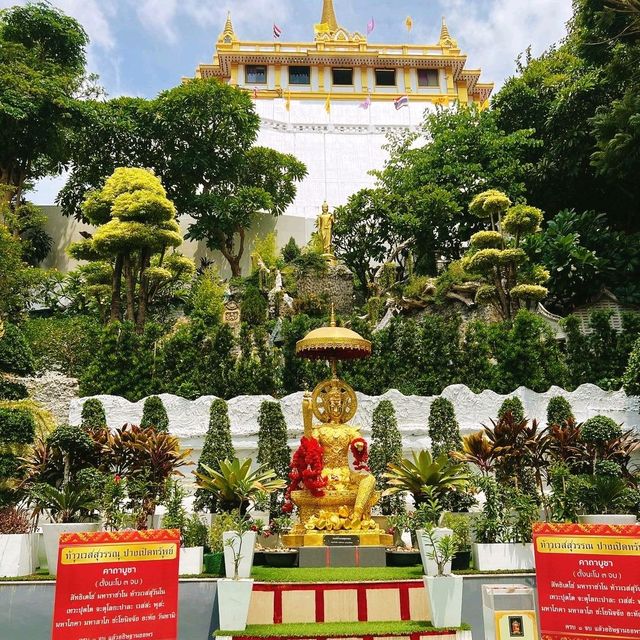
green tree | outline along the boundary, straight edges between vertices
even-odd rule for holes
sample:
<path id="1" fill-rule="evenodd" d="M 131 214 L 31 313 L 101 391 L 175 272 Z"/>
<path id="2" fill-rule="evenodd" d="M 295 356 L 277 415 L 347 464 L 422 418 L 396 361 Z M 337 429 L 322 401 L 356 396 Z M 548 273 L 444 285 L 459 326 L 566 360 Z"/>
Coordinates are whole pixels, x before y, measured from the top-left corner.
<path id="1" fill-rule="evenodd" d="M 29 286 L 32 280 L 30 271 L 22 261 L 22 247 L 20 241 L 12 235 L 6 226 L 0 222 L 0 290 L 2 294 L 0 298 L 0 321 L 4 318 L 16 319 L 24 310 L 29 294 Z"/>
<path id="2" fill-rule="evenodd" d="M 209 423 L 202 450 L 198 463 L 197 473 L 203 473 L 204 465 L 219 472 L 219 462 L 223 460 L 234 460 L 235 452 L 232 441 L 227 403 L 221 399 L 216 399 L 211 403 Z M 217 512 L 218 502 L 214 494 L 199 488 L 195 492 L 194 510 L 207 510 L 212 513 Z"/>
<path id="3" fill-rule="evenodd" d="M 132 168 L 117 168 L 101 190 L 90 192 L 83 204 L 83 211 L 89 221 L 98 227 L 92 237 L 72 245 L 70 251 L 74 257 L 101 261 L 108 260 L 112 265 L 111 310 L 110 321 L 121 320 L 121 287 L 124 279 L 126 298 L 125 319 L 134 322 L 140 331 L 144 326 L 150 302 L 161 288 L 172 282 L 186 271 L 193 272 L 194 267 L 192 262 L 180 256 L 170 260 L 171 256 L 165 256 L 168 249 L 178 247 L 182 242 L 182 236 L 175 218 L 175 207 L 167 197 L 160 180 L 147 170 Z"/>
<path id="4" fill-rule="evenodd" d="M 59 173 L 68 153 L 66 143 L 70 130 L 74 126 L 77 107 L 75 96 L 80 90 L 84 76 L 85 50 L 88 43 L 87 35 L 78 22 L 43 1 L 0 10 L 0 140 L 0 186 L 5 185 L 10 188 L 0 192 L 0 201 L 20 204 L 26 183 L 46 175 Z"/>
<path id="5" fill-rule="evenodd" d="M 568 421 L 575 419 L 571 405 L 567 399 L 562 396 L 554 396 L 549 401 L 547 408 L 547 425 L 563 425 Z"/>
<path id="6" fill-rule="evenodd" d="M 280 403 L 271 401 L 265 401 L 261 403 L 258 419 L 258 447 L 257 460 L 258 464 L 271 469 L 275 472 L 276 477 L 288 482 L 289 467 L 291 459 L 291 451 L 288 445 L 288 438 L 287 427 Z M 284 500 L 284 490 L 277 490 L 270 495 L 271 517 L 279 514 Z"/>
<path id="7" fill-rule="evenodd" d="M 630 356 L 623 380 L 625 392 L 629 395 L 640 396 L 640 339 L 639 337 Z"/>
<path id="8" fill-rule="evenodd" d="M 431 404 L 428 423 L 429 436 L 431 440 L 432 455 L 436 458 L 443 454 L 449 454 L 454 451 L 460 451 L 462 448 L 462 439 L 460 434 L 459 425 L 456 419 L 454 406 L 448 399 L 441 397 L 437 397 Z"/>
<path id="9" fill-rule="evenodd" d="M 90 398 L 83 403 L 81 413 L 81 427 L 85 430 L 97 430 L 106 428 L 107 426 L 106 416 L 104 406 L 100 400 L 96 398 Z"/>
<path id="10" fill-rule="evenodd" d="M 505 399 L 498 410 L 498 420 L 502 420 L 508 413 L 510 413 L 515 423 L 520 423 L 525 419 L 524 408 L 521 400 L 517 397 L 513 396 Z"/>
<path id="11" fill-rule="evenodd" d="M 140 424 L 141 428 L 153 427 L 158 431 L 169 432 L 169 421 L 166 410 L 161 398 L 157 396 L 151 396 L 146 398 L 143 407 L 143 412 Z"/>
<path id="12" fill-rule="evenodd" d="M 402 459 L 402 438 L 398 426 L 394 407 L 390 400 L 382 400 L 374 409 L 372 419 L 372 426 L 371 445 L 369 457 L 369 465 L 372 473 L 376 478 L 378 488 L 382 490 L 386 488 L 386 481 L 383 474 L 387 472 L 389 463 L 399 463 Z M 402 509 L 403 502 L 401 497 L 395 496 L 383 496 L 380 502 L 381 511 L 385 515 L 395 514 Z"/>

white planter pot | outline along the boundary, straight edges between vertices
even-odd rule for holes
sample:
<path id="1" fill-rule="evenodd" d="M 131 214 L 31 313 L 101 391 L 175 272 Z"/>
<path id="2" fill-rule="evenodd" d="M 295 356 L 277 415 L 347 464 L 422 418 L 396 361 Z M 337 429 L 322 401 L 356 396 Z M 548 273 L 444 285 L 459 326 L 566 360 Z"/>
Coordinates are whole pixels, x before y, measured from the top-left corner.
<path id="1" fill-rule="evenodd" d="M 26 534 L 0 534 L 0 576 L 5 577 L 12 577 L 25 576 L 34 573 L 35 569 L 33 549 L 34 549 L 34 534 L 28 533 Z"/>
<path id="2" fill-rule="evenodd" d="M 424 576 L 423 579 L 429 603 L 431 622 L 435 628 L 453 627 L 459 627 L 461 623 L 462 610 L 463 576 L 446 575 L 444 576 Z"/>
<path id="3" fill-rule="evenodd" d="M 197 547 L 181 548 L 179 555 L 179 575 L 200 575 L 203 571 L 203 549 L 202 545 Z"/>
<path id="4" fill-rule="evenodd" d="M 637 521 L 636 515 L 618 514 L 593 514 L 591 515 L 579 515 L 578 518 L 579 523 L 591 525 L 635 525 Z"/>
<path id="5" fill-rule="evenodd" d="M 251 597 L 253 583 L 253 579 L 242 579 L 238 580 L 228 579 L 219 579 L 217 582 L 217 591 L 219 614 L 219 629 L 229 631 L 241 631 L 246 629 Z"/>
<path id="6" fill-rule="evenodd" d="M 42 524 L 43 538 L 49 574 L 56 575 L 57 569 L 59 538 L 62 533 L 73 533 L 94 532 L 98 530 L 99 523 L 62 523 L 58 524 Z"/>
<path id="7" fill-rule="evenodd" d="M 256 540 L 256 532 L 250 531 L 242 535 L 242 545 L 239 552 L 241 557 L 239 563 L 238 578 L 249 578 L 251 574 Z M 226 573 L 227 578 L 234 578 L 234 553 L 238 553 L 240 542 L 240 538 L 236 532 L 233 531 L 223 532 L 224 553 Z"/>
<path id="8" fill-rule="evenodd" d="M 428 557 L 433 550 L 433 546 L 424 529 L 416 530 L 416 536 L 423 566 L 425 575 L 430 576 L 436 576 L 438 572 L 437 563 Z M 452 529 L 438 527 L 433 529 L 431 532 L 432 539 L 437 542 L 441 538 L 453 535 Z M 449 560 L 444 569 L 444 573 L 447 574 L 451 572 L 451 563 Z"/>
<path id="9" fill-rule="evenodd" d="M 481 571 L 508 570 L 532 570 L 535 568 L 533 547 L 533 543 L 507 543 L 503 544 L 497 543 L 492 544 L 474 543 L 472 549 L 474 568 Z"/>

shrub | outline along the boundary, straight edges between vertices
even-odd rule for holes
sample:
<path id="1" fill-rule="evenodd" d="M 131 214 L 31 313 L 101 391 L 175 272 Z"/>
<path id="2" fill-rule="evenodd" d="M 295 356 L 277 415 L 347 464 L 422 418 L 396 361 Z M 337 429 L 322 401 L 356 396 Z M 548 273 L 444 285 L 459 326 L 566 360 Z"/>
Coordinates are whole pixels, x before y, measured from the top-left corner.
<path id="1" fill-rule="evenodd" d="M 88 398 L 83 404 L 81 412 L 81 427 L 85 430 L 103 429 L 107 426 L 105 410 L 101 401 L 96 398 Z"/>
<path id="2" fill-rule="evenodd" d="M 276 477 L 288 482 L 289 466 L 291 459 L 291 453 L 288 443 L 287 427 L 280 403 L 271 401 L 264 401 L 261 405 L 258 418 L 258 446 L 257 461 L 259 465 L 263 465 L 275 471 Z M 279 513 L 284 499 L 284 490 L 279 490 L 272 493 L 270 497 L 271 517 Z"/>
<path id="3" fill-rule="evenodd" d="M 13 324 L 5 323 L 4 328 L 4 334 L 0 339 L 0 371 L 22 375 L 28 375 L 34 373 L 34 363 L 32 353 L 21 330 Z"/>
<path id="4" fill-rule="evenodd" d="M 629 395 L 640 396 L 640 337 L 636 342 L 629 358 L 623 381 L 625 392 Z"/>
<path id="5" fill-rule="evenodd" d="M 219 470 L 219 460 L 231 460 L 236 456 L 233 448 L 227 403 L 221 399 L 216 399 L 211 403 L 209 424 L 202 451 L 198 463 L 197 473 L 203 473 L 203 464 L 215 470 Z M 195 494 L 194 509 L 199 510 L 207 510 L 213 513 L 217 510 L 217 502 L 214 495 L 198 488 Z"/>
<path id="6" fill-rule="evenodd" d="M 602 415 L 596 415 L 584 422 L 581 427 L 581 438 L 584 442 L 592 444 L 601 444 L 609 441 L 622 435 L 622 427 L 612 419 Z"/>
<path id="7" fill-rule="evenodd" d="M 498 420 L 502 420 L 507 413 L 511 413 L 515 422 L 518 423 L 524 420 L 524 408 L 520 399 L 516 397 L 511 397 L 504 400 L 498 412 Z"/>
<path id="8" fill-rule="evenodd" d="M 369 464 L 371 471 L 376 478 L 378 489 L 385 489 L 385 479 L 382 475 L 386 472 L 388 463 L 399 463 L 402 459 L 402 439 L 399 431 L 394 407 L 391 401 L 383 400 L 374 409 L 372 419 L 372 431 Z M 380 507 L 383 514 L 388 515 L 396 513 L 402 508 L 402 499 L 395 496 L 384 496 L 380 502 Z"/>
<path id="9" fill-rule="evenodd" d="M 571 406 L 567 399 L 562 396 L 554 396 L 549 401 L 547 408 L 547 425 L 562 425 L 568 421 L 574 420 L 574 417 Z"/>
<path id="10" fill-rule="evenodd" d="M 177 480 L 169 480 L 167 484 L 166 495 L 165 499 L 163 503 L 166 509 L 162 519 L 162 527 L 166 529 L 179 529 L 182 536 L 187 519 L 186 511 L 183 505 L 183 500 L 186 496 L 186 493 Z"/>
<path id="11" fill-rule="evenodd" d="M 264 324 L 267 318 L 267 300 L 257 287 L 253 286 L 248 286 L 245 290 L 242 298 L 241 307 L 241 320 L 251 326 L 256 326 Z"/>
<path id="12" fill-rule="evenodd" d="M 189 301 L 191 308 L 191 316 L 200 318 L 209 324 L 217 324 L 221 321 L 224 310 L 224 295 L 226 287 L 222 281 L 216 266 L 208 266 L 196 280 L 192 287 Z"/>
<path id="13" fill-rule="evenodd" d="M 33 415 L 27 409 L 13 408 L 0 408 L 0 442 L 10 444 L 28 444 L 32 443 L 35 437 L 36 425 Z"/>
<path id="14" fill-rule="evenodd" d="M 158 431 L 169 432 L 169 422 L 166 410 L 161 399 L 157 396 L 150 396 L 145 401 L 143 407 L 143 412 L 140 426 L 144 428 L 149 427 L 153 427 Z"/>
<path id="15" fill-rule="evenodd" d="M 14 506 L 6 506 L 0 509 L 0 534 L 23 534 L 32 532 L 32 523 L 27 511 L 20 510 Z"/>
<path id="16" fill-rule="evenodd" d="M 282 257 L 286 263 L 290 263 L 295 261 L 301 254 L 301 250 L 295 241 L 295 239 L 291 236 L 286 245 L 282 248 L 281 253 Z"/>
<path id="17" fill-rule="evenodd" d="M 0 400 L 7 400 L 14 401 L 23 399 L 28 397 L 28 391 L 25 385 L 21 383 L 9 380 L 0 376 Z"/>
<path id="18" fill-rule="evenodd" d="M 460 435 L 459 426 L 455 416 L 455 410 L 453 405 L 447 398 L 439 397 L 434 400 L 431 406 L 428 421 L 429 436 L 430 436 L 433 456 L 437 458 L 442 454 L 448 454 L 453 451 L 459 451 L 462 447 L 462 440 Z"/>

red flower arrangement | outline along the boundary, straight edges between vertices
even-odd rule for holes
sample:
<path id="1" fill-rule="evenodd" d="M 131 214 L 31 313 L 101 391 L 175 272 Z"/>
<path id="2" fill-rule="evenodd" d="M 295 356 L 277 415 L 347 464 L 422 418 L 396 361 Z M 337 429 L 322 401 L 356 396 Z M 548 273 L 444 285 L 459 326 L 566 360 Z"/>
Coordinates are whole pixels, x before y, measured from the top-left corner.
<path id="1" fill-rule="evenodd" d="M 323 450 L 319 442 L 315 438 L 303 436 L 299 447 L 294 454 L 291 461 L 289 475 L 290 481 L 285 494 L 285 502 L 282 509 L 285 513 L 289 513 L 294 509 L 291 500 L 291 492 L 305 487 L 314 497 L 324 497 L 324 489 L 329 481 L 322 476 L 323 464 Z"/>
<path id="2" fill-rule="evenodd" d="M 354 459 L 354 469 L 360 471 L 369 471 L 368 462 L 368 446 L 366 442 L 363 438 L 355 438 L 350 445 L 350 449 Z"/>

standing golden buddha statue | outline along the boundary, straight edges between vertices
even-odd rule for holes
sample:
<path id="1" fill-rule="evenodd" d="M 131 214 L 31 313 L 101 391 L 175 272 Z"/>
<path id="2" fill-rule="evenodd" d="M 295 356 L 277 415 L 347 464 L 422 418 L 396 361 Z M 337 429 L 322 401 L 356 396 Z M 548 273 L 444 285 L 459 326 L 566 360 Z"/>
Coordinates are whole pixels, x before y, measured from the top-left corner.
<path id="1" fill-rule="evenodd" d="M 313 393 L 305 392 L 302 405 L 304 432 L 300 446 L 293 456 L 290 475 L 291 480 L 287 494 L 289 510 L 294 504 L 298 507 L 299 522 L 284 540 L 288 546 L 321 546 L 325 534 L 340 534 L 357 535 L 362 545 L 391 545 L 391 536 L 382 532 L 371 518 L 371 509 L 379 500 L 380 494 L 375 487 L 375 478 L 369 471 L 367 465 L 367 444 L 361 436 L 359 427 L 349 424 L 357 409 L 357 400 L 353 388 L 337 377 L 336 360 L 366 357 L 371 353 L 371 343 L 349 329 L 337 327 L 333 312 L 330 326 L 314 330 L 296 344 L 296 353 L 306 358 L 330 360 L 333 377 L 318 384 Z"/>

